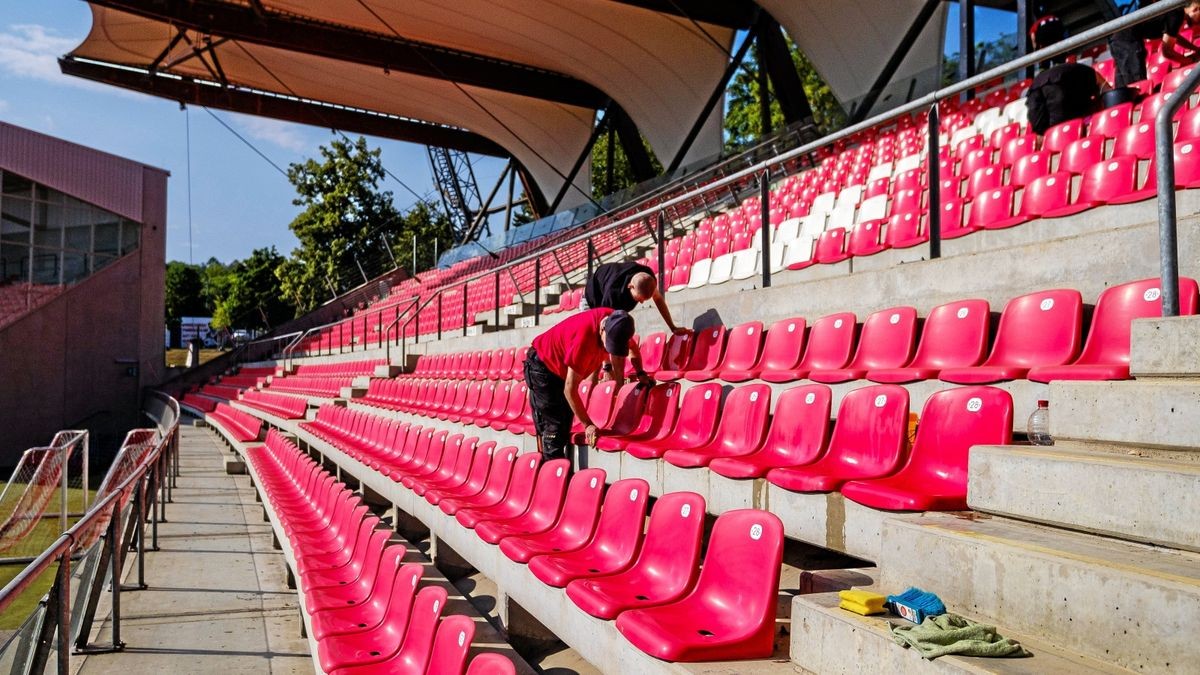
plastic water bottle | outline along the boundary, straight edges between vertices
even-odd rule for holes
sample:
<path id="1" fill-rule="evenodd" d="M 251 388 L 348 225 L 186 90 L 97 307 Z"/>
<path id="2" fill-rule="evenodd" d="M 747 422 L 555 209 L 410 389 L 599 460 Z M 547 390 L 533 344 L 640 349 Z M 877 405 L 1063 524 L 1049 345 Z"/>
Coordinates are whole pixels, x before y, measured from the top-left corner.
<path id="1" fill-rule="evenodd" d="M 1054 440 L 1050 434 L 1049 425 L 1049 404 L 1047 400 L 1039 400 L 1037 407 L 1029 417 L 1027 425 L 1027 433 L 1029 441 L 1034 445 L 1045 446 L 1049 446 L 1054 444 Z"/>

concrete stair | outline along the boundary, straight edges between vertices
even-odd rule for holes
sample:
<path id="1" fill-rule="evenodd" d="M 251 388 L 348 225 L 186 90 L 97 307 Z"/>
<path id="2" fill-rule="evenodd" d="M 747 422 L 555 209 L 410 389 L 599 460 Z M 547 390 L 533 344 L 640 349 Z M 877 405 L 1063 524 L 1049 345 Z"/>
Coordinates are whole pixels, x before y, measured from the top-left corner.
<path id="1" fill-rule="evenodd" d="M 1184 378 L 1154 378 L 1115 382 L 1053 382 L 1050 387 L 1050 433 L 1055 439 L 1105 442 L 1157 448 L 1200 450 L 1200 373 Z"/>
<path id="2" fill-rule="evenodd" d="M 989 516 L 967 518 L 933 513 L 884 520 L 879 586 L 895 593 L 913 585 L 939 594 L 949 610 L 1045 639 L 1062 648 L 1140 672 L 1179 672 L 1200 662 L 1200 649 L 1195 630 L 1200 624 L 1200 554 L 1146 546 Z"/>

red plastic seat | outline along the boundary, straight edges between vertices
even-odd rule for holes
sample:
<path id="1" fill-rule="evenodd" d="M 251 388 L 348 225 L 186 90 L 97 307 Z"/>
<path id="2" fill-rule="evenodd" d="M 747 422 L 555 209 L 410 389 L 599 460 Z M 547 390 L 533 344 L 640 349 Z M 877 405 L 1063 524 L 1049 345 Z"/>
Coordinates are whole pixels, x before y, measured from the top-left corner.
<path id="1" fill-rule="evenodd" d="M 952 239 L 964 236 L 977 231 L 978 227 L 964 222 L 964 211 L 968 206 L 962 199 L 944 199 L 941 204 L 941 213 L 940 228 L 942 239 Z"/>
<path id="2" fill-rule="evenodd" d="M 515 562 L 526 563 L 535 556 L 544 554 L 571 551 L 582 547 L 591 539 L 598 518 L 604 487 L 604 477 L 594 475 L 585 481 L 572 482 L 562 511 L 553 527 L 545 531 L 524 535 L 514 535 L 503 538 L 499 544 L 501 552 Z"/>
<path id="3" fill-rule="evenodd" d="M 566 499 L 587 498 L 579 496 L 589 490 L 588 484 L 597 480 L 599 485 L 604 485 L 605 475 L 604 470 L 591 468 L 579 471 L 572 476 L 566 472 L 560 473 L 556 470 L 539 477 L 528 509 L 518 516 L 502 520 L 492 520 L 479 523 L 475 529 L 477 535 L 487 543 L 498 544 L 504 537 L 529 535 L 544 532 L 552 527 L 557 519 Z"/>
<path id="4" fill-rule="evenodd" d="M 643 479 L 631 478 L 615 482 L 607 491 L 599 520 L 592 538 L 584 547 L 568 552 L 536 556 L 529 561 L 529 572 L 548 585 L 561 588 L 574 579 L 618 573 L 628 567 L 637 553 L 642 541 L 642 532 L 649 496 L 649 484 Z"/>
<path id="5" fill-rule="evenodd" d="M 1133 102 L 1127 102 L 1103 110 L 1093 115 L 1090 120 L 1088 133 L 1089 137 L 1110 138 L 1115 138 L 1132 124 Z"/>
<path id="6" fill-rule="evenodd" d="M 354 633 L 330 636 L 318 642 L 318 660 L 324 672 L 332 672 L 342 667 L 375 663 L 388 659 L 398 651 L 403 641 L 416 603 L 414 599 L 415 586 L 401 587 L 398 583 L 393 585 L 393 592 L 384 618 L 374 627 Z M 397 581 L 417 581 L 410 574 L 396 576 Z M 444 601 L 446 591 L 437 586 L 424 589 L 440 591 Z M 306 609 L 310 612 L 323 610 L 306 604 Z"/>
<path id="7" fill-rule="evenodd" d="M 817 264 L 832 264 L 844 261 L 850 257 L 845 251 L 846 229 L 838 227 L 827 230 L 821 233 L 816 242 L 812 259 Z"/>
<path id="8" fill-rule="evenodd" d="M 678 414 L 679 383 L 663 383 L 653 387 L 647 395 L 645 404 L 634 428 L 622 435 L 602 436 L 597 441 L 595 448 L 602 451 L 619 451 L 630 442 L 651 440 L 664 437 L 672 431 Z"/>
<path id="9" fill-rule="evenodd" d="M 328 657 L 331 662 L 340 662 L 339 666 L 327 667 L 322 659 L 322 668 L 332 675 L 364 675 L 371 673 L 405 675 L 426 673 L 439 619 L 447 601 L 448 592 L 440 586 L 428 586 L 419 591 L 412 605 L 411 615 L 402 627 L 384 623 L 385 628 L 357 635 L 330 639 L 339 641 L 337 646 L 328 649 L 337 653 Z M 352 636 L 361 639 L 351 642 Z M 319 652 L 324 644 L 318 643 Z M 457 630 L 453 639 L 457 640 Z"/>
<path id="10" fill-rule="evenodd" d="M 1004 172 L 1002 167 L 988 165 L 975 171 L 970 176 L 968 181 L 967 194 L 968 198 L 975 199 L 981 194 L 998 188 L 1004 184 Z"/>
<path id="11" fill-rule="evenodd" d="M 1129 378 L 1130 347 L 1132 323 L 1135 319 L 1161 317 L 1161 291 L 1159 279 L 1147 279 L 1106 288 L 1098 298 L 1086 342 L 1078 358 L 1068 365 L 1034 367 L 1027 375 L 1028 379 L 1040 382 L 1049 382 L 1053 380 L 1120 380 Z M 1179 283 L 1180 315 L 1196 314 L 1198 301 L 1198 288 L 1195 280 L 1181 276 Z"/>
<path id="12" fill-rule="evenodd" d="M 820 384 L 793 386 L 779 396 L 765 441 L 752 452 L 741 456 L 716 458 L 707 465 L 711 471 L 728 478 L 740 479 L 762 477 L 772 468 L 802 465 L 814 461 L 824 452 L 828 440 L 832 393 L 828 386 Z"/>
<path id="13" fill-rule="evenodd" d="M 507 490 L 508 483 L 515 465 L 516 453 L 516 448 L 510 446 L 502 449 L 493 456 L 486 482 L 479 491 L 474 494 L 442 499 L 437 505 L 446 515 L 455 515 L 459 509 L 494 504 L 500 501 Z"/>
<path id="14" fill-rule="evenodd" d="M 615 402 L 616 386 L 615 382 L 611 380 L 605 380 L 597 383 L 586 403 L 585 407 L 588 417 L 600 428 L 604 428 L 607 424 Z M 572 425 L 572 443 L 579 445 L 584 444 L 585 436 L 585 428 L 577 418 Z"/>
<path id="15" fill-rule="evenodd" d="M 1090 167 L 1104 159 L 1105 144 L 1102 138 L 1082 138 L 1073 142 L 1064 149 L 1059 159 L 1058 171 L 1065 171 L 1076 174 L 1082 174 Z"/>
<path id="16" fill-rule="evenodd" d="M 408 564 L 401 566 L 402 553 L 396 551 L 380 568 L 370 595 L 365 602 L 343 607 L 335 607 L 320 611 L 310 612 L 311 634 L 319 642 L 333 635 L 346 635 L 374 629 L 388 616 L 388 609 L 393 601 L 399 603 L 410 603 L 413 590 L 423 575 L 423 567 L 418 564 Z"/>
<path id="17" fill-rule="evenodd" d="M 724 350 L 726 338 L 726 326 L 720 325 L 695 331 L 690 356 L 682 367 L 676 370 L 667 370 L 659 371 L 655 377 L 661 381 L 666 381 L 682 379 L 690 372 L 695 370 L 708 371 L 715 370 L 720 363 Z"/>
<path id="18" fill-rule="evenodd" d="M 719 517 L 714 526 L 704 564 L 694 590 L 682 599 L 667 605 L 624 611 L 616 620 L 617 629 L 635 646 L 654 657 L 667 661 L 705 661 L 768 658 L 774 651 L 776 605 L 783 548 L 783 524 L 775 515 L 765 511 L 746 509 L 729 511 Z"/>
<path id="19" fill-rule="evenodd" d="M 852 313 L 846 312 L 825 316 L 814 322 L 808 332 L 806 349 L 803 357 L 795 368 L 786 370 L 764 370 L 760 376 L 764 381 L 781 383 L 804 379 L 812 369 L 831 369 L 844 368 L 850 359 L 857 331 L 856 316 Z"/>
<path id="20" fill-rule="evenodd" d="M 1010 186 L 1002 186 L 978 195 L 972 203 L 969 218 L 970 225 L 986 229 L 1005 229 L 1028 221 L 1031 217 L 1022 210 L 1014 208 L 1014 188 Z"/>
<path id="21" fill-rule="evenodd" d="M 471 662 L 465 675 L 516 675 L 515 667 L 511 660 L 497 653 L 485 652 L 477 655 Z"/>
<path id="22" fill-rule="evenodd" d="M 994 151 L 990 147 L 986 148 L 977 148 L 967 152 L 963 158 L 960 170 L 961 175 L 971 180 L 978 174 L 992 167 Z M 970 188 L 968 185 L 968 196 L 970 193 Z"/>
<path id="23" fill-rule="evenodd" d="M 1155 153 L 1155 132 L 1152 122 L 1142 122 L 1124 129 L 1116 138 L 1112 153 L 1113 157 L 1128 155 L 1147 160 L 1151 159 Z"/>
<path id="24" fill-rule="evenodd" d="M 705 516 L 705 501 L 700 495 L 690 492 L 676 492 L 663 495 L 657 500 L 651 513 L 642 545 L 635 562 L 624 571 L 604 576 L 577 579 L 567 584 L 566 594 L 579 608 L 591 615 L 604 619 L 614 619 L 621 611 L 676 601 L 693 588 L 697 578 Z"/>
<path id="25" fill-rule="evenodd" d="M 1048 129 L 1043 137 L 1042 149 L 1053 152 L 1062 152 L 1073 142 L 1081 138 L 1083 131 L 1083 119 L 1075 119 L 1063 122 Z"/>
<path id="26" fill-rule="evenodd" d="M 662 367 L 662 362 L 665 350 L 666 336 L 664 332 L 658 332 L 647 335 L 643 338 L 639 344 L 640 355 L 642 360 L 643 368 L 648 374 L 653 375 Z"/>
<path id="27" fill-rule="evenodd" d="M 1020 159 L 1037 151 L 1037 139 L 1036 135 L 1030 134 L 1025 134 L 1008 139 L 1001 147 L 999 158 L 1000 165 L 1005 166 L 1014 166 Z"/>
<path id="28" fill-rule="evenodd" d="M 941 380 L 962 384 L 983 384 L 1021 378 L 1033 367 L 1063 365 L 1072 362 L 1079 353 L 1082 324 L 1082 299 L 1077 290 L 1062 289 L 1039 292 L 1021 296 L 1010 301 L 1002 313 L 991 354 L 983 364 L 975 367 L 943 369 L 939 375 Z"/>
<path id="29" fill-rule="evenodd" d="M 842 401 L 827 452 L 813 463 L 798 467 L 772 469 L 766 476 L 769 482 L 785 489 L 800 492 L 836 492 L 846 481 L 888 476 L 903 463 L 907 442 L 906 433 L 909 414 L 909 396 L 906 389 L 897 385 L 874 385 L 857 389 L 846 394 Z"/>
<path id="30" fill-rule="evenodd" d="M 805 341 L 806 323 L 802 317 L 796 317 L 779 321 L 771 325 L 764 339 L 759 360 L 754 364 L 744 369 L 723 368 L 720 374 L 722 380 L 729 382 L 741 382 L 756 378 L 766 371 L 783 371 L 794 369 L 799 363 L 803 354 Z"/>
<path id="31" fill-rule="evenodd" d="M 731 371 L 746 371 L 752 368 L 758 361 L 763 342 L 764 334 L 762 322 L 752 321 L 734 327 L 728 331 L 724 356 L 719 364 L 714 368 L 694 370 L 687 373 L 686 379 L 697 382 L 708 381 Z"/>
<path id="32" fill-rule="evenodd" d="M 942 305 L 931 310 L 925 321 L 921 339 L 913 358 L 905 367 L 895 368 L 871 369 L 866 375 L 867 379 L 877 382 L 898 384 L 936 378 L 941 370 L 945 368 L 977 366 L 985 357 L 988 344 L 990 307 L 986 300 L 964 300 Z"/>
<path id="33" fill-rule="evenodd" d="M 859 257 L 873 255 L 888 248 L 886 244 L 881 241 L 882 225 L 887 221 L 881 220 L 873 220 L 859 223 L 851 230 L 847 239 L 846 252 L 848 256 Z"/>
<path id="34" fill-rule="evenodd" d="M 466 667 L 466 660 L 475 632 L 475 623 L 472 618 L 461 615 L 452 615 L 443 618 L 438 625 L 432 648 L 426 668 L 422 670 L 416 669 L 416 664 L 405 660 L 394 659 L 387 664 L 395 668 L 394 672 L 417 675 L 462 675 Z M 401 649 L 401 655 L 405 655 L 405 650 Z"/>
<path id="35" fill-rule="evenodd" d="M 1031 217 L 1045 217 L 1050 218 L 1064 216 L 1080 212 L 1088 207 L 1077 207 L 1071 203 L 1071 192 L 1072 174 L 1060 171 L 1045 175 L 1032 180 L 1025 188 L 1022 199 L 1021 213 Z"/>
<path id="36" fill-rule="evenodd" d="M 912 356 L 916 335 L 917 313 L 913 307 L 896 307 L 872 313 L 864 322 L 855 355 L 849 364 L 843 368 L 815 369 L 809 372 L 808 378 L 817 382 L 836 383 L 864 378 L 869 369 L 899 367 L 908 363 Z"/>
<path id="37" fill-rule="evenodd" d="M 884 478 L 847 482 L 840 490 L 846 498 L 873 508 L 895 511 L 950 511 L 967 509 L 967 474 L 969 449 L 976 445 L 1011 445 L 1013 406 L 1009 392 L 993 387 L 965 387 L 939 391 L 929 397 L 922 412 L 915 441 L 907 463 L 896 474 Z"/>
<path id="38" fill-rule="evenodd" d="M 1050 151 L 1042 150 L 1041 151 L 1031 152 L 1019 158 L 1014 164 L 1009 176 L 1008 184 L 1014 187 L 1023 187 L 1028 185 L 1036 179 L 1050 173 L 1054 155 Z"/>
<path id="39" fill-rule="evenodd" d="M 727 396 L 722 406 L 721 420 L 712 439 L 703 445 L 689 449 L 670 449 L 663 454 L 663 459 L 676 466 L 690 468 L 705 466 L 714 459 L 721 457 L 733 457 L 751 453 L 761 445 L 767 433 L 771 396 L 771 387 L 765 384 L 753 384 L 734 388 Z"/>
<path id="40" fill-rule="evenodd" d="M 1119 204 L 1135 202 L 1155 197 L 1157 193 L 1156 184 L 1153 173 L 1149 173 L 1146 181 L 1140 181 L 1140 164 L 1137 157 L 1126 155 L 1114 157 L 1090 167 L 1083 175 L 1077 205 L 1090 207 L 1105 204 Z"/>
<path id="41" fill-rule="evenodd" d="M 888 221 L 885 237 L 885 243 L 889 248 L 900 249 L 913 247 L 928 241 L 928 235 L 925 218 L 918 213 L 910 212 L 893 215 Z"/>
<path id="42" fill-rule="evenodd" d="M 477 524 L 486 520 L 502 520 L 520 515 L 528 508 L 533 494 L 535 483 L 540 479 L 539 468 L 541 457 L 537 452 L 524 453 L 515 460 L 507 491 L 494 503 L 485 502 L 465 508 L 460 509 L 454 514 L 457 521 L 466 528 L 474 528 Z M 565 458 L 547 462 L 547 473 L 553 475 L 565 482 L 570 463 Z"/>
<path id="43" fill-rule="evenodd" d="M 657 380 L 671 380 L 680 379 L 681 375 L 687 368 L 694 342 L 693 334 L 686 334 L 682 335 L 671 335 L 668 340 L 660 369 L 654 375 Z"/>
<path id="44" fill-rule="evenodd" d="M 720 418 L 722 387 L 719 383 L 704 383 L 691 388 L 683 396 L 676 419 L 676 424 L 669 434 L 658 438 L 641 441 L 631 441 L 624 446 L 624 452 L 641 459 L 655 459 L 661 457 L 669 449 L 690 449 L 702 446 L 711 440 Z"/>
<path id="45" fill-rule="evenodd" d="M 442 487 L 432 488 L 425 493 L 424 497 L 426 501 L 433 505 L 438 505 L 443 499 L 465 497 L 478 493 L 485 485 L 490 468 L 491 461 L 495 453 L 496 444 L 493 440 L 476 446 L 466 478 L 461 482 Z"/>

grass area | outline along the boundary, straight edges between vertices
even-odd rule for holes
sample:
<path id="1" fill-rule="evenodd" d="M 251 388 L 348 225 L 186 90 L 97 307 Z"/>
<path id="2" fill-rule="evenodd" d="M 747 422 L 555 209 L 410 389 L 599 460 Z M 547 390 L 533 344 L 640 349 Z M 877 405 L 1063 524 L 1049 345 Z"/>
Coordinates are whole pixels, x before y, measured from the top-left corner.
<path id="1" fill-rule="evenodd" d="M 0 616 L 0 630 L 16 630 L 25 621 L 36 608 L 40 600 L 50 589 L 53 584 L 58 566 L 56 562 L 50 566 L 34 580 L 33 584 L 17 597 Z M 27 566 L 23 564 L 13 564 L 9 565 L 0 565 L 0 587 L 5 586 Z"/>
<path id="2" fill-rule="evenodd" d="M 167 367 L 183 367 L 186 365 L 187 353 L 187 349 L 167 349 L 165 352 L 165 359 Z M 200 349 L 200 362 L 204 363 L 224 353 L 220 350 L 214 349 Z"/>

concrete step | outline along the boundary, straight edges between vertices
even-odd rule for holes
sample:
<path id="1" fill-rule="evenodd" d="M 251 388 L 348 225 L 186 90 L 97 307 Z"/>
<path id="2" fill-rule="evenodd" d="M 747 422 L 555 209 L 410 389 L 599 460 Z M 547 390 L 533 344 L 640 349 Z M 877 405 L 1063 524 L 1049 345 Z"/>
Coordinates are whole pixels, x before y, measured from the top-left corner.
<path id="1" fill-rule="evenodd" d="M 1188 463 L 1095 450 L 1089 444 L 1065 442 L 1052 447 L 1010 446 L 979 446 L 972 449 L 968 474 L 968 504 L 975 510 L 1120 538 L 1200 552 L 1200 471 L 1200 463 Z"/>
<path id="2" fill-rule="evenodd" d="M 1136 320 L 1133 324 L 1131 347 L 1131 371 L 1135 377 L 1152 376 L 1160 377 L 1169 376 L 1200 377 L 1200 316 Z"/>
<path id="3" fill-rule="evenodd" d="M 373 375 L 376 378 L 392 378 L 403 372 L 401 366 L 392 364 L 394 365 L 382 365 L 376 366 Z"/>
<path id="4" fill-rule="evenodd" d="M 1057 440 L 1096 441 L 1162 448 L 1200 451 L 1200 379 L 1182 378 L 1156 378 L 1150 379 L 1114 382 L 1053 382 L 1050 386 L 1050 426 L 1052 436 Z"/>
<path id="5" fill-rule="evenodd" d="M 1140 672 L 1155 673 L 1179 672 L 1200 662 L 1200 643 L 1194 635 L 1200 623 L 1200 554 L 1151 547 L 988 516 L 968 518 L 942 514 L 892 517 L 884 521 L 879 587 L 896 593 L 912 585 L 939 595 L 948 609 L 1025 634 L 1043 637 L 1062 648 Z"/>
<path id="6" fill-rule="evenodd" d="M 947 656 L 928 661 L 912 650 L 904 648 L 892 640 L 890 623 L 905 623 L 903 619 L 890 614 L 865 617 L 840 609 L 837 592 L 797 596 L 793 601 L 792 614 L 791 661 L 806 671 L 824 674 L 875 672 L 889 675 L 939 673 L 953 674 L 1044 675 L 1075 673 L 1125 673 L 1129 671 L 1048 645 L 1041 641 L 1013 633 L 1001 627 L 1000 634 L 1019 641 L 1033 656 L 1025 658 L 994 658 Z"/>

